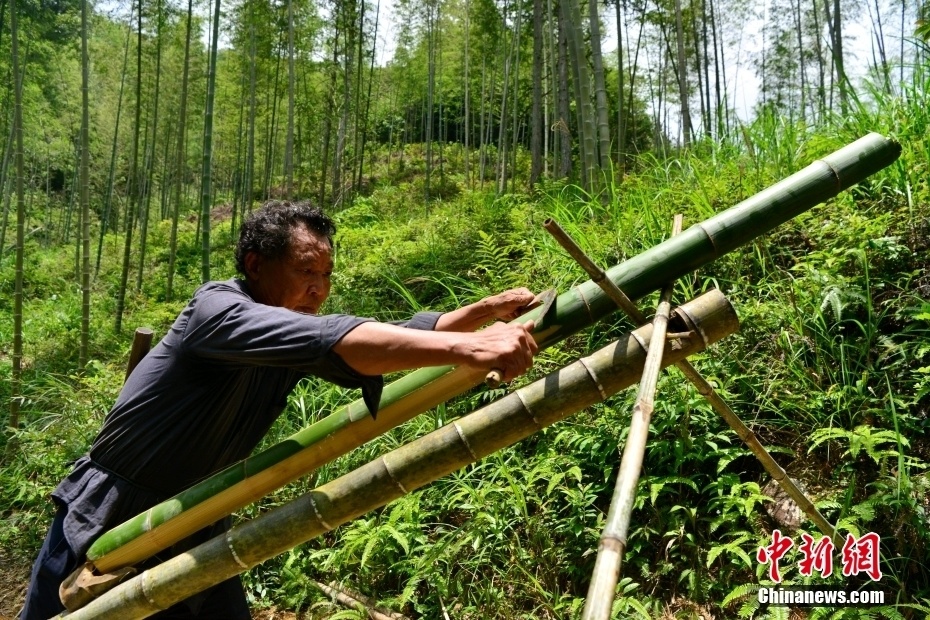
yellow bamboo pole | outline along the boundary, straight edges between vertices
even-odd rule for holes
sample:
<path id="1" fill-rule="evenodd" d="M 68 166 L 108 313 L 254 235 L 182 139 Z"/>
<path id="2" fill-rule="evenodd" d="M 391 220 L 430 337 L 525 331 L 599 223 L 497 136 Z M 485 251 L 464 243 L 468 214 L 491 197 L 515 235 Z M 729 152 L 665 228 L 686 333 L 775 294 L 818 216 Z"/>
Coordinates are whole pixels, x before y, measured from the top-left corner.
<path id="1" fill-rule="evenodd" d="M 583 620 L 609 620 L 617 582 L 626 545 L 627 535 L 646 447 L 658 378 L 661 370 L 674 285 L 673 281 L 664 285 L 653 323 L 653 334 L 650 342 L 637 397 L 632 413 L 630 427 L 622 457 L 607 519 L 601 535 L 597 556 L 582 616 Z M 672 237 L 681 232 L 683 215 L 675 215 Z"/>
<path id="2" fill-rule="evenodd" d="M 79 609 L 62 616 L 72 620 L 133 620 L 149 616 L 285 551 L 528 436 L 635 383 L 641 374 L 653 326 L 646 325 L 616 342 L 427 435 L 397 449 L 344 476 L 140 574 Z M 700 336 L 683 341 L 681 347 L 666 346 L 665 363 L 673 363 L 736 331 L 739 319 L 720 291 L 711 291 L 677 309 L 674 322 L 679 331 L 692 330 Z"/>

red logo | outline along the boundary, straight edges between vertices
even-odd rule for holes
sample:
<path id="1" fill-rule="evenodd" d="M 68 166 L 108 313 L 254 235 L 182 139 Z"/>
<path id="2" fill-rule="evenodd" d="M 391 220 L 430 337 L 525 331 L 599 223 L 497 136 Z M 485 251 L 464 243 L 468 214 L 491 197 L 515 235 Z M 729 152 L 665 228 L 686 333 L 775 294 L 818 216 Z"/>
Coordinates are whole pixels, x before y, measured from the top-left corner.
<path id="1" fill-rule="evenodd" d="M 812 536 L 805 533 L 801 535 L 803 541 L 799 548 L 803 556 L 799 564 L 800 574 L 806 576 L 811 576 L 815 570 L 824 578 L 829 577 L 833 572 L 833 555 L 834 545 L 829 537 L 824 536 L 815 544 Z"/>
<path id="2" fill-rule="evenodd" d="M 780 583 L 782 579 L 779 569 L 779 561 L 794 544 L 790 537 L 784 537 L 779 530 L 775 529 L 772 535 L 772 544 L 768 546 L 759 548 L 757 554 L 757 559 L 760 564 L 770 563 L 769 572 L 770 579 L 776 583 Z"/>
<path id="3" fill-rule="evenodd" d="M 880 536 L 876 533 L 872 532 L 857 538 L 852 534 L 848 534 L 842 549 L 842 571 L 844 576 L 853 576 L 864 572 L 874 581 L 879 581 L 882 576 L 880 565 Z"/>
<path id="4" fill-rule="evenodd" d="M 873 532 L 857 537 L 849 533 L 841 550 L 842 575 L 848 577 L 865 573 L 874 581 L 879 581 L 882 576 L 880 565 L 880 536 Z M 802 576 L 811 577 L 815 571 L 825 578 L 833 575 L 833 554 L 835 546 L 831 539 L 825 536 L 816 541 L 811 535 L 802 532 L 801 537 L 802 541 L 798 548 L 802 556 L 799 562 L 799 571 Z M 792 538 L 783 536 L 779 529 L 772 531 L 772 544 L 758 548 L 756 557 L 759 564 L 769 564 L 769 578 L 776 583 L 780 583 L 782 579 L 779 562 L 794 545 Z"/>

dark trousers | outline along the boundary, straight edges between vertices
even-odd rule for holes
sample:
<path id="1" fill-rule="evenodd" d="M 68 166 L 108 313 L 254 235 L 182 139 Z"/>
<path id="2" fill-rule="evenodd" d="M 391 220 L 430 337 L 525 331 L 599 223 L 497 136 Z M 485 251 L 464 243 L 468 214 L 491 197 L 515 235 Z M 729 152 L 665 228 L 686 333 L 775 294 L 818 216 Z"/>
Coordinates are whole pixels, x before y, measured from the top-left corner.
<path id="1" fill-rule="evenodd" d="M 20 620 L 48 620 L 65 610 L 58 596 L 59 584 L 78 567 L 78 562 L 63 533 L 63 521 L 66 508 L 60 506 L 33 568 L 30 584 L 26 596 L 25 607 L 20 613 Z M 151 617 L 161 620 L 192 618 L 207 620 L 249 620 L 251 617 L 239 577 L 234 577 L 210 589 L 206 598 L 196 601 L 196 613 L 188 602 L 181 602 Z"/>

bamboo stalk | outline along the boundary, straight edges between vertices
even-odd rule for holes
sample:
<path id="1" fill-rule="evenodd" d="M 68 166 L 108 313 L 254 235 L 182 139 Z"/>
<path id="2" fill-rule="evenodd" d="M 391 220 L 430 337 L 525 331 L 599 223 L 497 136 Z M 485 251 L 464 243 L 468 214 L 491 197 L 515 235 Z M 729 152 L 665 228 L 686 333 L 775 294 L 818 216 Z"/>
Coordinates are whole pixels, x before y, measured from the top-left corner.
<path id="1" fill-rule="evenodd" d="M 767 451 L 752 431 L 742 421 L 689 361 L 685 359 L 675 365 L 734 431 L 761 463 L 769 474 L 823 533 L 830 536 L 836 546 L 841 547 L 843 541 L 832 524 L 823 516 L 811 501 Z M 637 324 L 646 323 L 646 317 L 636 306 L 605 274 L 583 251 L 565 231 L 554 220 L 550 219 L 545 222 L 544 226 L 585 270 L 595 282 L 599 284 L 607 295 Z"/>
<path id="2" fill-rule="evenodd" d="M 636 401 L 632 412 L 630 428 L 624 449 L 607 519 L 601 537 L 595 564 L 582 616 L 583 620 L 609 620 L 620 569 L 626 546 L 627 534 L 646 447 L 655 394 L 666 342 L 667 327 L 671 309 L 671 298 L 675 281 L 670 281 L 662 289 L 658 306 L 652 325 L 653 330 Z M 681 232 L 683 215 L 675 215 L 672 233 L 673 237 Z"/>
<path id="3" fill-rule="evenodd" d="M 641 374 L 653 326 L 646 325 L 606 347 L 475 412 L 395 450 L 346 475 L 146 571 L 106 593 L 83 608 L 63 616 L 73 620 L 129 620 L 147 617 L 215 584 L 232 577 L 268 559 L 492 453 L 605 398 L 634 383 Z M 725 297 L 715 289 L 684 305 L 675 316 L 675 326 L 684 326 L 701 335 L 676 348 L 666 342 L 665 360 L 669 364 L 701 350 L 738 329 L 738 319 Z"/>
<path id="4" fill-rule="evenodd" d="M 352 403 L 276 445 L 217 474 L 99 537 L 86 555 L 102 573 L 139 562 L 222 517 L 307 473 L 403 422 L 481 383 L 486 373 L 448 367 L 422 368 L 385 387 L 377 420 L 372 421 L 361 399 Z M 636 299 L 746 243 L 892 163 L 900 154 L 900 144 L 872 133 L 814 163 L 768 189 L 607 271 L 607 278 L 630 298 Z M 595 282 L 586 282 L 559 296 L 541 329 L 534 336 L 543 349 L 611 314 L 616 306 Z M 540 318 L 535 310 L 515 321 Z"/>

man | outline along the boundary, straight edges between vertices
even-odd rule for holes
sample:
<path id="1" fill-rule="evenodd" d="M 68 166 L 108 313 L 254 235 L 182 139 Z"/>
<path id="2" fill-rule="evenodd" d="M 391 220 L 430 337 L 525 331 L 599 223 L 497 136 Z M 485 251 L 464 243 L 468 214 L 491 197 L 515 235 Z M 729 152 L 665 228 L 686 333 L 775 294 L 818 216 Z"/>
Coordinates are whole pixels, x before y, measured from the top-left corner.
<path id="1" fill-rule="evenodd" d="M 47 619 L 63 610 L 58 598 L 58 585 L 82 562 L 86 550 L 100 534 L 232 463 L 247 457 L 285 407 L 287 396 L 301 378 L 312 374 L 346 387 L 359 387 L 371 413 L 376 412 L 385 373 L 425 366 L 463 364 L 484 369 L 498 368 L 506 381 L 527 371 L 537 348 L 531 334 L 534 324 L 512 325 L 497 323 L 479 332 L 472 331 L 491 320 L 510 319 L 534 297 L 528 289 L 511 290 L 448 313 L 419 313 L 404 325 L 387 324 L 348 315 L 316 315 L 330 293 L 334 223 L 309 203 L 270 202 L 252 214 L 242 226 L 236 252 L 237 269 L 245 278 L 202 285 L 161 342 L 139 364 L 126 383 L 88 454 L 77 461 L 71 474 L 52 493 L 59 510 L 34 566 L 22 620 Z M 159 618 L 249 619 L 250 615 L 239 579 L 233 578 L 155 616 Z M 206 528 L 143 564 L 142 568 L 158 563 L 227 529 L 229 519 Z"/>

